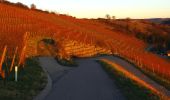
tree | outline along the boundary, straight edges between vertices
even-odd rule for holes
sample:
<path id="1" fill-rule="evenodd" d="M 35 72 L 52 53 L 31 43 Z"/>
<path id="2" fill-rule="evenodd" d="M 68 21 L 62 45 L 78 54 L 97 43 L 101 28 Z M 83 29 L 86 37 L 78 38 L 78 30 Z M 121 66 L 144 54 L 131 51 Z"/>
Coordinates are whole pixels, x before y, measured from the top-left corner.
<path id="1" fill-rule="evenodd" d="M 29 7 L 25 5 L 20 2 L 18 2 L 14 4 L 15 6 L 23 8 L 29 9 Z"/>
<path id="2" fill-rule="evenodd" d="M 35 4 L 31 4 L 31 9 L 36 9 L 36 5 Z"/>
<path id="3" fill-rule="evenodd" d="M 130 21 L 131 19 L 132 18 L 128 17 L 127 16 L 126 21 Z"/>
<path id="4" fill-rule="evenodd" d="M 116 16 L 112 16 L 112 20 L 115 20 L 116 18 Z"/>
<path id="5" fill-rule="evenodd" d="M 111 19 L 111 18 L 109 14 L 106 14 L 106 19 Z"/>

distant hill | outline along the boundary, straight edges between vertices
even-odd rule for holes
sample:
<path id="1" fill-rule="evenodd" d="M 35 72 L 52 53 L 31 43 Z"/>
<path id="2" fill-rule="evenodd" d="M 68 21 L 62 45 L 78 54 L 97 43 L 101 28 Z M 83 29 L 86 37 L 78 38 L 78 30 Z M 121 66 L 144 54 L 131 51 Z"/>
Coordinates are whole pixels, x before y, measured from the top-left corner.
<path id="1" fill-rule="evenodd" d="M 161 22 L 166 25 L 170 25 L 170 19 L 168 20 Z"/>
<path id="2" fill-rule="evenodd" d="M 153 18 L 151 19 L 145 19 L 148 21 L 161 24 L 165 24 L 170 25 L 170 18 Z"/>
<path id="3" fill-rule="evenodd" d="M 167 19 L 146 19 L 148 20 L 142 19 L 120 19 L 114 20 L 102 19 L 98 19 L 98 21 L 106 24 L 107 25 L 112 27 L 111 30 L 116 31 L 120 31 L 125 34 L 128 34 L 144 41 L 149 44 L 154 44 L 157 48 L 159 47 L 160 49 L 165 47 L 166 49 L 170 49 L 170 26 L 166 25 L 169 24 L 169 20 Z"/>

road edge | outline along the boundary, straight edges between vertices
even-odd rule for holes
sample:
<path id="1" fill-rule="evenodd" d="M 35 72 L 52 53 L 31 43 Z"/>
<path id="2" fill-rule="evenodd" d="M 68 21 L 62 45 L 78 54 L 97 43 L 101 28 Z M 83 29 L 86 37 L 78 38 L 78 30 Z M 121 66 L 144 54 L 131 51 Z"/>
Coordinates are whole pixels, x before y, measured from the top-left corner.
<path id="1" fill-rule="evenodd" d="M 41 66 L 47 77 L 47 83 L 44 89 L 36 96 L 35 96 L 33 100 L 41 100 L 46 99 L 44 98 L 48 95 L 52 88 L 52 80 L 49 75 L 48 71 L 45 69 L 47 68 L 45 68 L 42 66 Z M 38 60 L 39 62 L 39 59 Z"/>

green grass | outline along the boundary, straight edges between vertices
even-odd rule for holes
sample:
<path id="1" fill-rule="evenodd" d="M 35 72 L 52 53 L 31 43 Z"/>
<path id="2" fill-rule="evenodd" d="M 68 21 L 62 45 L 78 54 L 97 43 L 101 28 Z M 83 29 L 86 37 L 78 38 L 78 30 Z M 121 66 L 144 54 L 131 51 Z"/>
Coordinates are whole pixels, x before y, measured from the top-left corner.
<path id="1" fill-rule="evenodd" d="M 127 59 L 119 56 L 116 57 L 118 57 L 125 60 L 134 66 L 138 69 L 144 74 L 157 83 L 164 87 L 170 91 L 170 80 L 167 79 L 163 76 L 153 72 L 154 71 L 151 71 L 146 69 L 145 70 L 143 66 L 143 68 L 139 67 L 135 64 Z"/>
<path id="2" fill-rule="evenodd" d="M 74 61 L 71 59 L 72 60 L 60 59 L 56 57 L 57 58 L 55 58 L 57 62 L 61 65 L 71 67 L 78 67 L 78 64 Z"/>
<path id="3" fill-rule="evenodd" d="M 25 68 L 23 69 L 19 69 L 18 78 L 18 82 L 15 82 L 14 79 L 14 70 L 6 80 L 2 80 L 0 77 L 0 100 L 31 100 L 45 87 L 47 82 L 47 78 L 41 67 L 39 65 L 36 58 L 30 58 L 26 60 Z"/>
<path id="4" fill-rule="evenodd" d="M 98 62 L 102 65 L 103 69 L 107 72 L 112 79 L 116 81 L 115 82 L 116 85 L 120 90 L 126 98 L 128 100 L 160 100 L 159 96 L 158 96 L 148 89 L 140 85 L 134 81 L 127 77 L 121 72 L 120 72 L 115 69 L 110 65 L 102 61 L 96 61 Z"/>

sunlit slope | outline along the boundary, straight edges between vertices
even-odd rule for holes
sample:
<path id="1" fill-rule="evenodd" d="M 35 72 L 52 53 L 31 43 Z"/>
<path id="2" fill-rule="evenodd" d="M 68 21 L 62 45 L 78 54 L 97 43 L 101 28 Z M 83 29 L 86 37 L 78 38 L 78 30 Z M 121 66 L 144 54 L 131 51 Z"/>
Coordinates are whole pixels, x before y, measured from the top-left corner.
<path id="1" fill-rule="evenodd" d="M 0 4 L 0 47 L 2 51 L 3 45 L 7 45 L 12 50 L 17 46 L 22 45 L 23 38 L 25 33 L 29 33 L 28 40 L 34 37 L 34 38 L 30 47 L 29 45 L 29 49 L 36 48 L 38 41 L 46 37 L 53 38 L 59 45 L 61 42 L 62 48 L 67 52 L 65 52 L 67 56 L 74 56 L 83 55 L 79 53 L 83 51 L 75 52 L 75 48 L 79 42 L 82 46 L 83 44 L 82 48 L 90 48 L 94 49 L 99 48 L 103 49 L 99 52 L 94 51 L 94 55 L 102 52 L 103 50 L 110 54 L 110 52 L 117 54 L 128 59 L 132 61 L 141 67 L 159 74 L 169 79 L 170 75 L 170 64 L 164 60 L 149 52 L 145 51 L 146 45 L 141 41 L 135 38 L 120 32 L 109 30 L 112 28 L 94 20 L 76 19 L 72 17 L 61 15 L 51 14 L 39 12 L 33 10 L 29 10 L 23 9 L 8 5 Z M 67 51 L 67 46 L 68 45 L 62 45 L 63 41 L 68 41 L 72 42 L 73 41 L 77 44 L 70 46 L 73 48 L 72 51 Z M 86 50 L 88 49 L 84 49 L 84 51 Z M 89 45 L 89 47 L 86 46 Z M 59 49 L 61 48 L 56 48 Z M 92 51 L 94 50 L 89 50 Z"/>
<path id="2" fill-rule="evenodd" d="M 65 41 L 70 40 L 75 40 L 80 42 L 84 44 L 89 44 L 93 46 L 94 44 L 96 47 L 100 47 L 103 45 L 98 45 L 97 46 L 96 44 L 97 40 L 99 41 L 102 36 L 96 32 L 92 29 L 88 29 L 82 26 L 84 22 L 81 22 L 77 19 L 70 17 L 62 15 L 60 15 L 45 13 L 32 10 L 23 9 L 12 6 L 1 4 L 0 5 L 0 23 L 1 27 L 0 34 L 1 34 L 0 41 L 2 45 L 1 46 L 1 50 L 3 47 L 3 45 L 7 45 L 12 49 L 18 46 L 22 45 L 23 38 L 27 32 L 30 35 L 26 38 L 32 46 L 34 42 L 35 43 L 46 37 L 50 37 L 57 41 L 64 39 Z M 35 41 L 30 41 L 28 40 L 32 39 L 33 37 Z M 99 36 L 96 38 L 95 34 Z M 101 52 L 97 52 L 93 54 L 96 54 Z M 27 52 L 31 52 L 33 51 L 29 51 Z M 31 47 L 30 44 L 29 47 Z M 32 49 L 34 48 L 29 48 Z"/>

